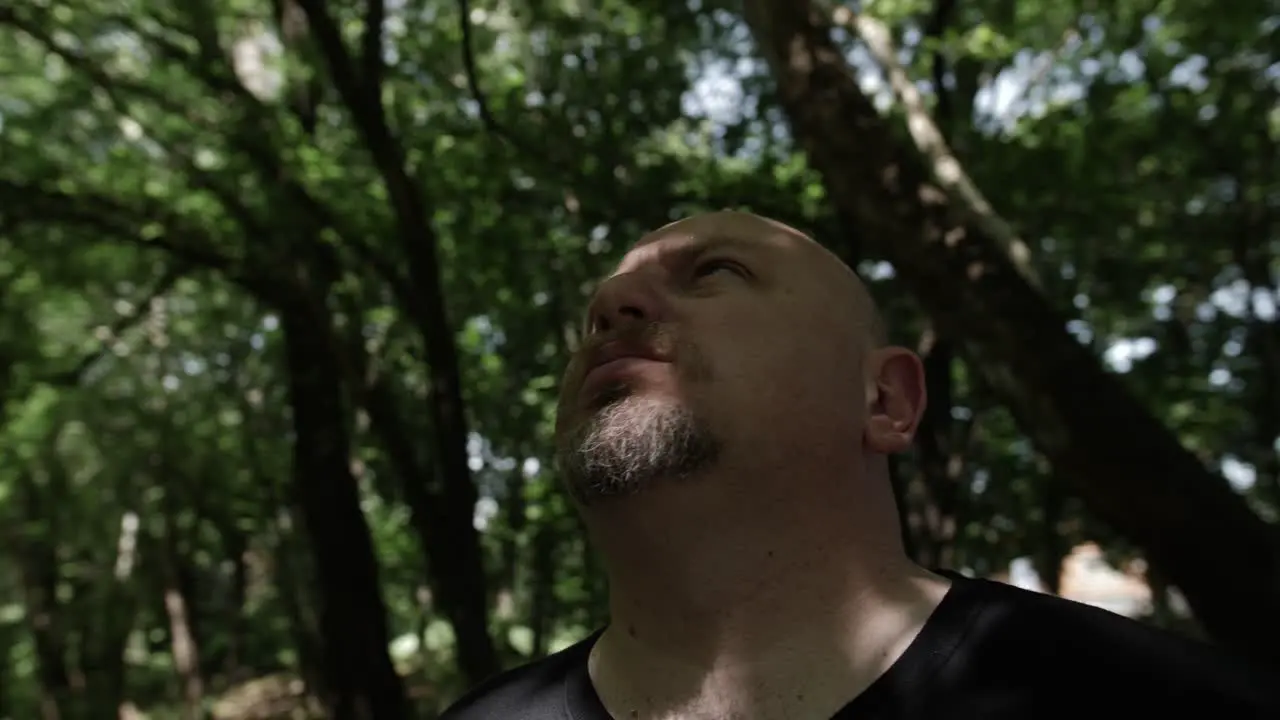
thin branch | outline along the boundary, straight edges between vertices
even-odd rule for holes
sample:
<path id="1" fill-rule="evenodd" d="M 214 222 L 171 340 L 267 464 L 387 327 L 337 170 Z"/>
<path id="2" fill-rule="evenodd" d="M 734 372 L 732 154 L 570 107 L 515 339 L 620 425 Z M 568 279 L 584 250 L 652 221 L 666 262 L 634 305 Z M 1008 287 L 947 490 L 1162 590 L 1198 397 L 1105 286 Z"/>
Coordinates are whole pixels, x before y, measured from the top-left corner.
<path id="1" fill-rule="evenodd" d="M 106 331 L 106 337 L 96 350 L 85 355 L 69 369 L 49 376 L 44 381 L 55 386 L 68 387 L 79 385 L 90 368 L 108 354 L 112 341 L 125 333 L 150 315 L 150 308 L 154 301 L 167 294 L 185 274 L 193 268 L 183 263 L 174 263 L 169 268 L 139 302 L 134 303 L 134 310 L 118 318 Z"/>
<path id="2" fill-rule="evenodd" d="M 213 129 L 211 125 L 191 112 L 191 108 L 183 105 L 156 89 L 127 79 L 110 76 L 98 62 L 57 42 L 50 31 L 36 23 L 19 17 L 10 10 L 0 8 L 0 24 L 8 25 L 34 39 L 49 53 L 55 56 L 80 73 L 107 96 L 120 114 L 130 116 L 125 112 L 121 112 L 124 103 L 118 94 L 122 91 L 154 103 L 157 107 L 182 119 L 194 127 L 209 131 Z"/>
<path id="3" fill-rule="evenodd" d="M 105 95 L 113 110 L 123 118 L 132 119 L 146 130 L 141 118 L 133 112 L 129 102 L 122 96 L 121 89 L 156 103 L 159 107 L 181 115 L 182 110 L 173 105 L 165 95 L 152 87 L 130 83 L 126 84 L 105 72 L 89 58 L 61 46 L 47 33 L 40 28 L 25 24 L 15 18 L 4 18 L 42 44 L 46 50 L 62 59 L 85 76 L 88 81 Z M 150 137 L 165 150 L 167 157 L 183 170 L 194 186 L 208 191 L 221 202 L 226 210 L 244 226 L 251 213 L 235 193 L 227 191 L 214 182 L 210 174 L 199 170 L 188 154 L 180 152 L 154 135 Z M 249 236 L 263 236 L 260 232 Z"/>
<path id="4" fill-rule="evenodd" d="M 581 172 L 569 161 L 555 155 L 547 147 L 528 142 L 498 121 L 481 86 L 474 45 L 474 34 L 470 19 L 471 11 L 471 0 L 457 0 L 464 75 L 469 93 L 476 106 L 481 123 L 485 130 L 504 141 L 517 151 L 552 170 L 563 174 L 578 184 L 588 183 Z"/>
<path id="5" fill-rule="evenodd" d="M 897 59 L 890 31 L 884 23 L 864 13 L 856 13 L 844 6 L 829 11 L 834 22 L 861 37 L 872 55 L 883 67 L 892 88 L 907 116 L 909 133 L 919 151 L 925 158 L 934 179 L 980 230 L 992 238 L 1008 257 L 1017 272 L 1034 287 L 1041 288 L 1042 284 L 1033 266 L 1030 249 L 1009 224 L 999 215 L 967 174 L 930 115 L 923 98 L 903 66 Z"/>
<path id="6" fill-rule="evenodd" d="M 228 64 L 220 68 L 210 62 L 209 48 L 202 44 L 199 53 L 193 53 L 186 48 L 161 34 L 143 28 L 133 16 L 113 13 L 103 16 L 103 26 L 115 24 L 136 35 L 157 50 L 160 56 L 181 66 L 216 94 L 228 94 L 259 109 L 263 106 L 261 101 L 250 93 L 237 79 Z"/>
<path id="7" fill-rule="evenodd" d="M 341 33 L 324 0 L 295 0 L 305 13 L 312 37 L 325 60 L 336 90 L 351 111 L 357 125 L 361 125 L 361 117 L 381 118 L 384 112 L 380 96 L 370 96 L 368 90 L 359 77 L 351 54 L 342 38 Z"/>
<path id="8" fill-rule="evenodd" d="M 58 45 L 51 36 L 28 24 L 23 24 L 8 11 L 0 14 L 0 22 L 9 22 L 38 40 L 47 49 L 81 72 L 105 94 L 118 114 L 139 121 L 118 91 L 124 90 L 154 103 L 170 112 L 181 114 L 183 110 L 156 89 L 110 76 L 86 58 Z M 266 107 L 236 80 L 215 70 L 208 54 L 197 56 L 155 33 L 146 32 L 130 18 L 114 16 L 113 20 L 157 46 L 166 58 L 182 66 L 202 81 L 214 92 L 229 92 L 251 109 L 254 118 L 260 122 L 267 122 Z M 295 199 L 323 224 L 336 230 L 355 257 L 403 294 L 405 283 L 403 274 L 389 261 L 379 256 L 368 244 L 355 239 L 358 235 L 342 225 L 334 214 L 297 182 L 287 184 Z M 247 206 L 231 191 L 215 182 L 209 174 L 199 170 L 191 159 L 171 148 L 166 148 L 168 154 L 179 162 L 193 184 L 214 195 L 242 228 L 250 228 L 257 224 Z M 266 178 L 274 169 L 278 159 L 262 136 L 242 130 L 229 135 Z"/>
<path id="9" fill-rule="evenodd" d="M 323 0 L 296 0 L 305 12 L 315 41 L 326 63 L 335 88 L 345 105 L 377 169 L 382 177 L 402 226 L 411 214 L 420 216 L 410 222 L 422 226 L 418 228 L 401 227 L 406 232 L 415 234 L 421 231 L 431 231 L 414 179 L 407 174 L 402 150 L 386 123 L 385 107 L 380 96 L 368 96 L 368 89 L 362 85 L 354 70 L 353 61 Z M 369 250 L 353 242 L 350 246 L 359 258 L 370 265 L 384 277 L 397 297 L 408 308 L 418 307 L 415 299 L 422 296 L 409 278 L 414 274 L 401 272 Z M 329 223 L 336 223 L 338 219 L 317 203 L 311 202 L 310 210 Z"/>
<path id="10" fill-rule="evenodd" d="M 945 128 L 953 120 L 952 93 L 945 87 L 945 80 L 949 64 L 940 46 L 931 53 L 930 62 L 934 91 L 937 97 L 937 111 L 940 119 L 939 124 Z M 924 37 L 941 45 L 944 33 L 954 17 L 958 3 L 957 0 L 937 0 L 924 29 Z M 947 133 L 943 131 L 943 136 L 946 137 Z"/>
<path id="11" fill-rule="evenodd" d="M 478 68 L 474 49 L 473 30 L 470 19 L 471 11 L 470 0 L 458 0 L 459 18 L 459 27 L 461 38 L 463 67 L 468 89 L 477 107 L 482 124 L 492 133 L 523 151 L 532 151 L 535 156 L 542 155 L 528 147 L 498 122 L 492 112 L 485 94 L 480 86 Z"/>
<path id="12" fill-rule="evenodd" d="M 177 216 L 164 204 L 152 202 L 131 206 L 103 195 L 84 192 L 70 193 L 31 183 L 22 183 L 0 178 L 0 196 L 6 199 L 2 212 L 5 218 L 26 222 L 40 222 L 52 225 L 76 225 L 91 229 L 99 236 L 111 237 L 138 247 L 164 251 L 186 265 L 217 271 L 262 297 L 276 297 L 275 287 L 266 276 L 253 271 L 238 258 L 210 249 L 216 243 L 205 230 Z M 203 247 L 192 239 L 203 239 Z M 157 226 L 161 232 L 152 231 Z"/>
<path id="13" fill-rule="evenodd" d="M 1068 51 L 1070 44 L 1079 37 L 1075 28 L 1069 28 L 1064 31 L 1059 43 L 1054 47 L 1043 51 L 1033 58 L 1030 72 L 1021 83 L 1017 94 L 1007 101 L 1008 112 L 1012 115 L 1027 110 L 1037 98 L 1052 90 L 1050 86 L 1052 71 L 1058 66 L 1059 62 Z M 1004 70 L 1002 68 L 991 72 L 989 77 L 996 78 Z"/>
<path id="14" fill-rule="evenodd" d="M 383 26 L 386 13 L 385 0 L 366 0 L 366 8 L 362 41 L 363 79 L 368 93 L 373 97 L 381 97 L 382 78 L 384 69 L 383 56 Z"/>
<path id="15" fill-rule="evenodd" d="M 570 162 L 553 156 L 545 147 L 526 142 L 498 121 L 481 86 L 474 45 L 474 34 L 470 20 L 471 0 L 457 0 L 464 74 L 469 93 L 476 106 L 484 130 L 504 141 L 518 152 L 532 159 L 552 171 L 563 174 L 567 186 L 587 187 L 591 179 L 584 176 L 581 170 Z M 726 198 L 673 191 L 664 198 L 654 202 L 652 206 L 667 208 L 683 205 L 723 207 L 737 204 L 741 198 Z M 778 220 L 801 226 L 809 225 L 810 218 L 798 217 L 793 209 L 781 207 L 766 207 L 757 202 L 752 204 L 756 212 L 768 214 Z M 622 192 L 622 187 L 614 185 L 614 193 Z"/>
<path id="16" fill-rule="evenodd" d="M 957 0 L 937 0 L 924 29 L 924 36 L 941 40 L 943 34 L 954 18 L 958 5 Z"/>

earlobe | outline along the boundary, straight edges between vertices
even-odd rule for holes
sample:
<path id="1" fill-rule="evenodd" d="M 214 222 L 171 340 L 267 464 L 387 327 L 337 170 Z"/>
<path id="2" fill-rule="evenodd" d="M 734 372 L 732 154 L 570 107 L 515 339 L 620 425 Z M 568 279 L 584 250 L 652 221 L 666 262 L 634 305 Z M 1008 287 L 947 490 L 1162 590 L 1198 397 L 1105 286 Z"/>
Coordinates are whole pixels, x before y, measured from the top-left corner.
<path id="1" fill-rule="evenodd" d="M 869 451 L 881 454 L 902 453 L 910 448 L 926 402 L 923 367 L 919 358 L 907 348 L 889 347 L 874 350 L 868 362 L 869 377 L 867 398 L 868 417 L 864 432 L 864 444 Z"/>

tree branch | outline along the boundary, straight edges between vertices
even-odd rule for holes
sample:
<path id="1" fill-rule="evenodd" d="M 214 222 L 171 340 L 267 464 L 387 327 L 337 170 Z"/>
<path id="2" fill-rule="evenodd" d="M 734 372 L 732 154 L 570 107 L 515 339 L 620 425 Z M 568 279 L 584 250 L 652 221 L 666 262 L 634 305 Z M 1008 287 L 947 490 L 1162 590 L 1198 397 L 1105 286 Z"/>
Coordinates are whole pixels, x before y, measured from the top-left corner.
<path id="1" fill-rule="evenodd" d="M 1020 275 L 993 239 L 959 218 L 963 213 L 937 186 L 917 149 L 896 143 L 891 127 L 859 86 L 843 49 L 832 40 L 831 14 L 813 0 L 747 0 L 744 14 L 776 81 L 777 94 L 797 143 L 822 177 L 829 201 L 866 231 L 941 330 L 961 343 L 1025 432 L 1094 513 L 1142 548 L 1149 561 L 1179 587 L 1207 631 L 1226 646 L 1266 664 L 1279 662 L 1280 622 L 1273 609 L 1280 603 L 1280 552 L 1275 533 L 1220 476 L 1213 474 L 1092 353 L 1065 330 L 1065 313 Z"/>
<path id="2" fill-rule="evenodd" d="M 953 120 L 952 93 L 945 87 L 945 82 L 948 64 L 944 54 L 940 47 L 931 53 L 931 71 L 934 90 L 937 100 L 937 112 L 940 119 L 939 124 L 943 129 L 942 134 L 944 138 L 949 134 L 944 129 Z M 924 38 L 938 43 L 942 43 L 943 35 L 954 16 L 958 0 L 937 0 L 924 29 Z"/>
<path id="3" fill-rule="evenodd" d="M 383 26 L 386 14 L 385 0 L 366 0 L 366 7 L 362 40 L 363 79 L 368 93 L 374 97 L 381 97 L 382 78 L 384 69 L 383 56 Z"/>
<path id="4" fill-rule="evenodd" d="M 1009 224 L 999 215 L 967 174 L 930 115 L 922 96 L 897 58 L 890 31 L 884 23 L 864 13 L 856 13 L 846 7 L 840 7 L 829 11 L 833 21 L 861 37 L 872 55 L 883 67 L 892 88 L 907 116 L 909 133 L 920 153 L 926 158 L 931 174 L 944 191 L 980 230 L 998 244 L 1021 276 L 1035 287 L 1040 288 L 1042 284 L 1032 262 L 1030 249 Z"/>
<path id="5" fill-rule="evenodd" d="M 197 56 L 155 33 L 145 32 L 129 17 L 115 17 L 114 21 L 156 45 L 166 58 L 181 65 L 214 92 L 230 93 L 251 111 L 244 122 L 265 127 L 270 121 L 266 106 L 242 85 L 213 64 L 215 48 L 206 48 Z M 389 261 L 378 254 L 367 244 L 356 239 L 357 235 L 348 228 L 321 202 L 296 181 L 284 181 L 283 187 L 307 213 L 322 224 L 335 230 L 355 257 L 383 279 L 401 296 L 405 295 L 406 281 L 402 273 Z M 204 189 L 218 199 L 236 222 L 247 231 L 260 224 L 253 218 L 250 210 L 233 192 L 215 182 L 209 174 L 201 171 L 187 158 L 170 150 L 172 156 L 181 158 L 183 168 L 193 184 Z M 266 183 L 278 175 L 280 159 L 267 138 L 244 126 L 227 134 L 236 142 L 232 145 L 245 154 Z M 118 94 L 119 80 L 97 69 L 94 65 L 56 45 L 48 35 L 33 35 L 47 48 L 87 75 L 111 100 L 121 115 L 132 117 L 127 104 Z M 181 112 L 153 88 L 130 84 L 126 89 L 173 112 Z M 287 26 L 287 17 L 279 20 Z"/>
<path id="6" fill-rule="evenodd" d="M 326 63 L 336 89 L 359 127 L 366 125 L 361 118 L 382 118 L 384 111 L 380 96 L 370 96 L 367 88 L 357 73 L 353 59 L 329 10 L 325 0 L 295 0 L 305 13 L 312 36 Z M 361 127 L 362 132 L 367 128 Z"/>
<path id="7" fill-rule="evenodd" d="M 490 108 L 487 98 L 480 85 L 474 47 L 473 31 L 470 20 L 471 10 L 470 0 L 458 0 L 459 19 L 464 73 L 470 95 L 477 105 L 477 109 L 482 123 L 488 131 L 522 151 L 547 161 L 554 166 L 559 164 L 530 147 L 499 123 Z"/>
<path id="8" fill-rule="evenodd" d="M 213 250 L 214 240 L 204 229 L 177 216 L 162 203 L 153 202 L 132 206 L 102 195 L 83 192 L 70 193 L 31 183 L 21 183 L 0 177 L 0 196 L 7 199 L 0 216 L 25 222 L 40 222 L 52 225 L 78 225 L 138 247 L 165 251 L 184 265 L 217 271 L 263 298 L 278 297 L 277 286 L 264 274 L 254 270 L 239 258 Z M 191 239 L 202 239 L 206 248 Z"/>
<path id="9" fill-rule="evenodd" d="M 11 10 L 0 7 L 0 24 L 8 25 L 36 40 L 47 52 L 57 57 L 81 74 L 91 83 L 105 94 L 118 112 L 127 116 L 121 109 L 125 104 L 120 95 L 120 91 L 145 99 L 163 110 L 181 118 L 194 127 L 207 131 L 213 131 L 212 126 L 170 97 L 148 86 L 108 75 L 101 65 L 90 58 L 57 42 L 52 32 L 35 21 L 19 17 Z"/>
<path id="10" fill-rule="evenodd" d="M 323 0 L 298 0 L 306 12 L 315 39 L 328 66 L 329 74 L 384 184 L 396 219 L 398 239 L 410 280 L 405 297 L 397 298 L 425 344 L 432 399 L 428 407 L 436 438 L 438 471 L 433 478 L 441 484 L 443 506 L 459 509 L 475 506 L 476 490 L 466 458 L 468 427 L 462 394 L 456 342 L 442 287 L 438 237 L 431 221 L 431 209 L 417 179 L 406 169 L 403 146 L 388 125 L 382 99 L 362 88 L 353 70 L 351 57 Z M 482 576 L 452 588 L 442 602 L 459 636 L 459 665 L 469 678 L 482 678 L 497 670 L 497 661 L 483 616 L 485 590 Z M 455 535 L 455 551 L 460 567 L 481 567 L 482 561 L 479 539 L 464 515 L 444 514 Z"/>
<path id="11" fill-rule="evenodd" d="M 79 385 L 90 368 L 108 353 L 113 339 L 118 338 L 149 315 L 151 305 L 155 300 L 168 293 L 184 275 L 193 268 L 183 263 L 177 262 L 172 264 L 149 291 L 134 306 L 133 311 L 121 316 L 107 330 L 107 338 L 101 342 L 99 348 L 87 354 L 74 364 L 70 369 L 53 374 L 44 380 L 52 385 L 66 387 Z"/>
<path id="12" fill-rule="evenodd" d="M 237 79 L 228 64 L 221 67 L 213 64 L 211 50 L 201 38 L 195 38 L 200 51 L 195 54 L 182 45 L 160 34 L 143 28 L 133 16 L 122 14 L 109 14 L 104 17 L 104 25 L 116 24 L 141 38 L 155 49 L 160 57 L 180 65 L 215 94 L 229 95 L 258 109 L 262 104 Z"/>
<path id="13" fill-rule="evenodd" d="M 529 141 L 499 122 L 481 86 L 474 45 L 474 34 L 470 19 L 471 11 L 471 0 L 457 0 L 458 4 L 463 68 L 468 91 L 476 105 L 483 129 L 509 145 L 518 153 L 565 177 L 567 185 L 590 186 L 591 182 L 569 158 L 573 155 L 559 155 L 550 150 L 550 146 Z"/>

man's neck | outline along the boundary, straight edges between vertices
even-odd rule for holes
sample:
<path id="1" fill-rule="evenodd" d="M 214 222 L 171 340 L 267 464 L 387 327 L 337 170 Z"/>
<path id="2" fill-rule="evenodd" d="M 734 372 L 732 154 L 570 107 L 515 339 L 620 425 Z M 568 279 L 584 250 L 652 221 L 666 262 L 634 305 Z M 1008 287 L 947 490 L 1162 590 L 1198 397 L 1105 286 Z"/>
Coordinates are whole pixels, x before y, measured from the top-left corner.
<path id="1" fill-rule="evenodd" d="M 602 511 L 592 522 L 609 524 L 597 539 L 610 572 L 611 624 L 592 652 L 592 677 L 603 700 L 617 718 L 699 717 L 696 707 L 720 717 L 803 717 L 803 713 L 834 711 L 871 683 L 900 655 L 946 592 L 947 582 L 918 568 L 905 557 L 892 523 L 877 523 L 838 503 L 817 507 L 782 501 L 724 516 L 724 522 L 680 516 L 671 506 L 646 508 L 648 498 L 626 498 L 630 506 Z"/>

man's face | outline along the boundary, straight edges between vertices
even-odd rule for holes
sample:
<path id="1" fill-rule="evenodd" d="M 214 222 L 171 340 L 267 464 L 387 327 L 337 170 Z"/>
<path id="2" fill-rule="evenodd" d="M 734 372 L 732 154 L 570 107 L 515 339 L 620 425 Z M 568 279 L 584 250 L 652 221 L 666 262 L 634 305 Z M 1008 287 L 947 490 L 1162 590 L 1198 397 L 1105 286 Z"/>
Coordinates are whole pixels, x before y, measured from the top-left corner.
<path id="1" fill-rule="evenodd" d="M 849 327 L 851 295 L 839 288 L 838 262 L 792 230 L 746 213 L 715 213 L 682 220 L 645 237 L 622 261 L 614 274 L 600 285 L 588 311 L 588 336 L 565 372 L 557 416 L 557 453 L 570 491 L 585 505 L 607 496 L 633 494 L 658 481 L 696 477 L 725 462 L 744 465 L 776 462 L 808 441 L 824 443 L 834 429 L 848 442 L 857 442 L 861 417 L 860 333 Z"/>

